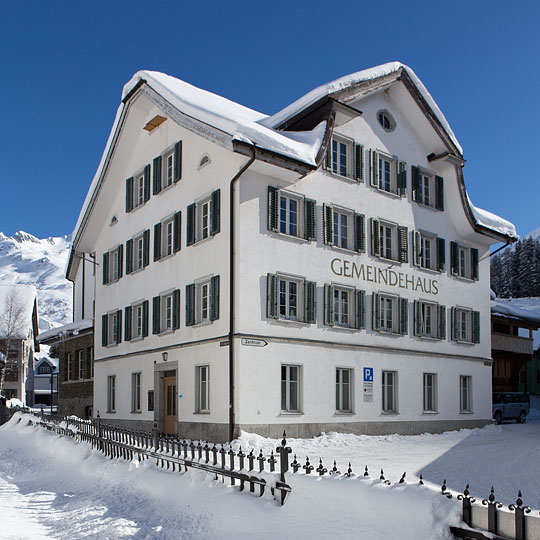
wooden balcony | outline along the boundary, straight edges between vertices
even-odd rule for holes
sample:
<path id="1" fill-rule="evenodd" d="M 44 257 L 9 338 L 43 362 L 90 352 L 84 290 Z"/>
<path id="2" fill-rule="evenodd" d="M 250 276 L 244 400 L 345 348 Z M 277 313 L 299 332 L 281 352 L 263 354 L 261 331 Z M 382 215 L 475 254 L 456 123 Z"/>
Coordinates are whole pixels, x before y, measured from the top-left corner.
<path id="1" fill-rule="evenodd" d="M 528 338 L 504 334 L 492 333 L 492 350 L 504 351 L 518 354 L 533 355 L 533 340 Z"/>

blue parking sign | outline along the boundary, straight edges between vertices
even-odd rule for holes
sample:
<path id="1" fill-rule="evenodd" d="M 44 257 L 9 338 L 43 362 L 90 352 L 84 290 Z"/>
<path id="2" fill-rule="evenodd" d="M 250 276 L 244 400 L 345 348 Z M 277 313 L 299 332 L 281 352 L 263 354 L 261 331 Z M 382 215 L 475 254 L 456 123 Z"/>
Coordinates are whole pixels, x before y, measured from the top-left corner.
<path id="1" fill-rule="evenodd" d="M 369 367 L 365 367 L 363 368 L 364 378 L 364 382 L 373 382 L 373 368 Z"/>

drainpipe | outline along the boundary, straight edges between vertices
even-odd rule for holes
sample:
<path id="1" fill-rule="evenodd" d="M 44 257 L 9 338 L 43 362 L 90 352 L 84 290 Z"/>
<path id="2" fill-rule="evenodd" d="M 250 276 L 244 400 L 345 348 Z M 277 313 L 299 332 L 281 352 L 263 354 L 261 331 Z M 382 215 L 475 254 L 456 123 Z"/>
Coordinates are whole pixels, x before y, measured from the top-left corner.
<path id="1" fill-rule="evenodd" d="M 230 279 L 229 286 L 230 295 L 229 304 L 229 333 L 228 337 L 229 355 L 229 442 L 233 440 L 235 427 L 234 390 L 234 359 L 233 338 L 235 330 L 234 324 L 235 302 L 235 275 L 234 271 L 235 239 L 234 233 L 235 229 L 234 185 L 240 177 L 251 165 L 255 160 L 255 153 L 253 152 L 252 156 L 249 160 L 230 181 L 229 205 L 230 221 L 230 235 L 229 239 L 230 249 L 230 266 L 229 275 Z"/>
<path id="2" fill-rule="evenodd" d="M 511 242 L 510 240 L 507 240 L 505 244 L 493 252 L 489 254 L 489 257 L 491 257 L 500 251 L 506 248 Z"/>

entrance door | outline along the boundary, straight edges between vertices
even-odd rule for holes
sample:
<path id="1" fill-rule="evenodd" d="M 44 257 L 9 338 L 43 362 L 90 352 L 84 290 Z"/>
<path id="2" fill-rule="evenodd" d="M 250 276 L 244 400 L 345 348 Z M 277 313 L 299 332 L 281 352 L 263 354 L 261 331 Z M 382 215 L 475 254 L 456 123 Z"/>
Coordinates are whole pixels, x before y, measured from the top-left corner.
<path id="1" fill-rule="evenodd" d="M 177 417 L 176 408 L 176 376 L 163 378 L 164 396 L 164 434 L 176 434 L 176 421 Z"/>

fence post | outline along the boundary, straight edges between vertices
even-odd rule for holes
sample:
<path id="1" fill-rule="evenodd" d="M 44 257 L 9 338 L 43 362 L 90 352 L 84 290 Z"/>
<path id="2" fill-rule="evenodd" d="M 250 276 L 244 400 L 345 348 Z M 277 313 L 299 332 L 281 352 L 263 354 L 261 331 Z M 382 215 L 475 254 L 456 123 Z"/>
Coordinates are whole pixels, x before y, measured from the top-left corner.
<path id="1" fill-rule="evenodd" d="M 488 531 L 496 534 L 498 533 L 497 510 L 501 508 L 502 504 L 498 501 L 495 500 L 494 491 L 493 485 L 491 488 L 490 494 L 487 500 L 486 499 L 482 500 L 482 504 L 488 506 Z"/>
<path id="2" fill-rule="evenodd" d="M 159 439 L 158 429 L 157 422 L 154 422 L 153 428 L 152 431 L 153 445 L 156 452 L 158 451 Z"/>
<path id="3" fill-rule="evenodd" d="M 285 474 L 289 469 L 289 455 L 292 451 L 291 447 L 287 447 L 286 434 L 284 430 L 283 434 L 283 438 L 281 442 L 281 446 L 277 447 L 276 450 L 280 457 L 280 481 L 276 483 L 276 488 L 280 490 L 280 502 L 282 506 L 285 501 L 287 495 L 291 490 L 290 486 L 285 483 Z"/>
<path id="4" fill-rule="evenodd" d="M 469 496 L 469 484 L 467 484 L 465 489 L 463 495 L 459 494 L 457 498 L 462 501 L 462 518 L 465 523 L 470 527 L 472 527 L 472 514 L 471 503 L 475 502 L 475 498 Z"/>
<path id="5" fill-rule="evenodd" d="M 518 498 L 515 504 L 510 504 L 508 508 L 512 511 L 515 511 L 515 540 L 525 540 L 525 513 L 531 513 L 531 508 L 527 506 L 522 507 L 523 503 L 521 490 L 518 490 Z"/>

